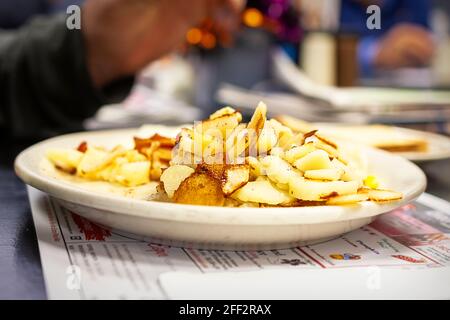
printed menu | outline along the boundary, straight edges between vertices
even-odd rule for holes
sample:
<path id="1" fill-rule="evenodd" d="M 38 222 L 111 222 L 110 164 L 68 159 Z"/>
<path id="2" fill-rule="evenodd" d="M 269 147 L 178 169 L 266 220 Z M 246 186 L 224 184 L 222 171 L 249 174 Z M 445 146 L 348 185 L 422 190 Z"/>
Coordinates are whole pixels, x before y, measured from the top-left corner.
<path id="1" fill-rule="evenodd" d="M 233 272 L 278 269 L 327 268 L 376 267 L 387 268 L 435 268 L 450 267 L 450 203 L 425 193 L 416 201 L 391 212 L 382 215 L 371 224 L 326 242 L 306 246 L 280 250 L 248 251 L 228 251 L 173 247 L 152 243 L 151 239 L 98 225 L 59 205 L 57 201 L 30 186 L 28 192 L 37 235 L 47 292 L 49 299 L 165 299 L 169 298 L 158 280 L 161 274 L 178 271 L 198 274 L 218 272 Z"/>

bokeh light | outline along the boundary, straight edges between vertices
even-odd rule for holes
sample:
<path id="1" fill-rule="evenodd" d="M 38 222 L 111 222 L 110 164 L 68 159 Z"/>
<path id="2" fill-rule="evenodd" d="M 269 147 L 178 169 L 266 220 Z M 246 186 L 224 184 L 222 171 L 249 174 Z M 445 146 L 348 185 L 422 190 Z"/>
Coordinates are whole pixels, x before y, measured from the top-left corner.
<path id="1" fill-rule="evenodd" d="M 198 28 L 192 28 L 187 32 L 186 37 L 186 39 L 189 44 L 193 44 L 194 45 L 199 44 L 202 40 L 202 31 Z"/>
<path id="2" fill-rule="evenodd" d="M 257 9 L 253 8 L 249 8 L 244 11 L 243 16 L 243 20 L 244 24 L 250 27 L 260 27 L 263 23 L 264 18 L 262 13 Z"/>

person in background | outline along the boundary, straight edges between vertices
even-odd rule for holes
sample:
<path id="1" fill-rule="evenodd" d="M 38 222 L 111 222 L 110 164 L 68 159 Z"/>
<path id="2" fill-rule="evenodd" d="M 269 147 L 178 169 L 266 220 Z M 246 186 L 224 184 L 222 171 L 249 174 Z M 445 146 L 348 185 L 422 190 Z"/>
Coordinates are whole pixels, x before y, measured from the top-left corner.
<path id="1" fill-rule="evenodd" d="M 358 50 L 358 55 L 360 71 L 363 76 L 372 76 L 377 69 L 394 69 L 406 67 L 422 67 L 430 64 L 434 50 L 434 43 L 429 28 L 428 19 L 431 4 L 429 0 L 342 0 L 341 15 L 341 32 L 356 33 L 361 37 Z M 376 4 L 381 8 L 381 29 L 368 30 L 366 23 L 368 16 L 366 12 L 367 6 Z"/>
<path id="2" fill-rule="evenodd" d="M 93 114 L 103 104 L 123 98 L 130 90 L 135 74 L 149 63 L 173 50 L 183 42 L 187 30 L 207 17 L 217 17 L 237 13 L 240 7 L 239 1 L 233 0 L 101 0 L 88 0 L 84 2 L 81 12 L 81 29 L 69 30 L 66 25 L 67 16 L 63 14 L 39 17 L 18 28 L 34 14 L 47 12 L 46 1 L 32 0 L 28 1 L 20 0 L 31 4 L 22 14 L 11 18 L 9 22 L 2 24 L 4 29 L 0 31 L 0 128 L 3 141 L 21 138 L 39 139 L 61 133 L 82 129 L 82 121 Z M 0 8 L 7 8 L 6 3 L 2 1 Z"/>

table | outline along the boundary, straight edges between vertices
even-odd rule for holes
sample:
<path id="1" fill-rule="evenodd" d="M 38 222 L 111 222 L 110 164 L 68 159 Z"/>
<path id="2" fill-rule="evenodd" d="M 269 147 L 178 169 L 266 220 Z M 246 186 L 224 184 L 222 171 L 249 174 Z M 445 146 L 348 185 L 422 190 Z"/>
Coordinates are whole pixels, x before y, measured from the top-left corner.
<path id="1" fill-rule="evenodd" d="M 0 261 L 0 299 L 46 299 L 46 294 L 35 231 L 32 219 L 25 186 L 15 175 L 12 165 L 12 160 L 16 152 L 12 150 L 3 150 L 0 156 Z M 426 172 L 428 179 L 427 192 L 450 201 L 450 159 L 421 164 L 422 169 Z"/>

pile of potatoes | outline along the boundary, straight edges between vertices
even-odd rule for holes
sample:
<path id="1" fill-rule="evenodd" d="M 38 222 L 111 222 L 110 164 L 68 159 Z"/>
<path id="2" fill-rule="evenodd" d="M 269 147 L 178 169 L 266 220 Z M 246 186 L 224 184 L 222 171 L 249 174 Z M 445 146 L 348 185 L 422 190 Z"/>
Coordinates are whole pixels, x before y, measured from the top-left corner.
<path id="1" fill-rule="evenodd" d="M 367 175 L 362 161 L 316 130 L 305 133 L 294 134 L 290 129 L 274 119 L 268 120 L 266 116 L 267 109 L 265 103 L 260 103 L 248 124 L 241 123 L 242 115 L 232 108 L 226 107 L 217 111 L 208 119 L 196 124 L 191 128 L 184 128 L 177 138 L 169 168 L 165 169 L 160 177 L 162 189 L 170 200 L 177 203 L 222 206 L 294 206 L 317 205 L 337 205 L 352 204 L 363 201 L 394 201 L 402 198 L 402 194 L 394 191 L 377 189 L 379 184 L 376 177 Z"/>

